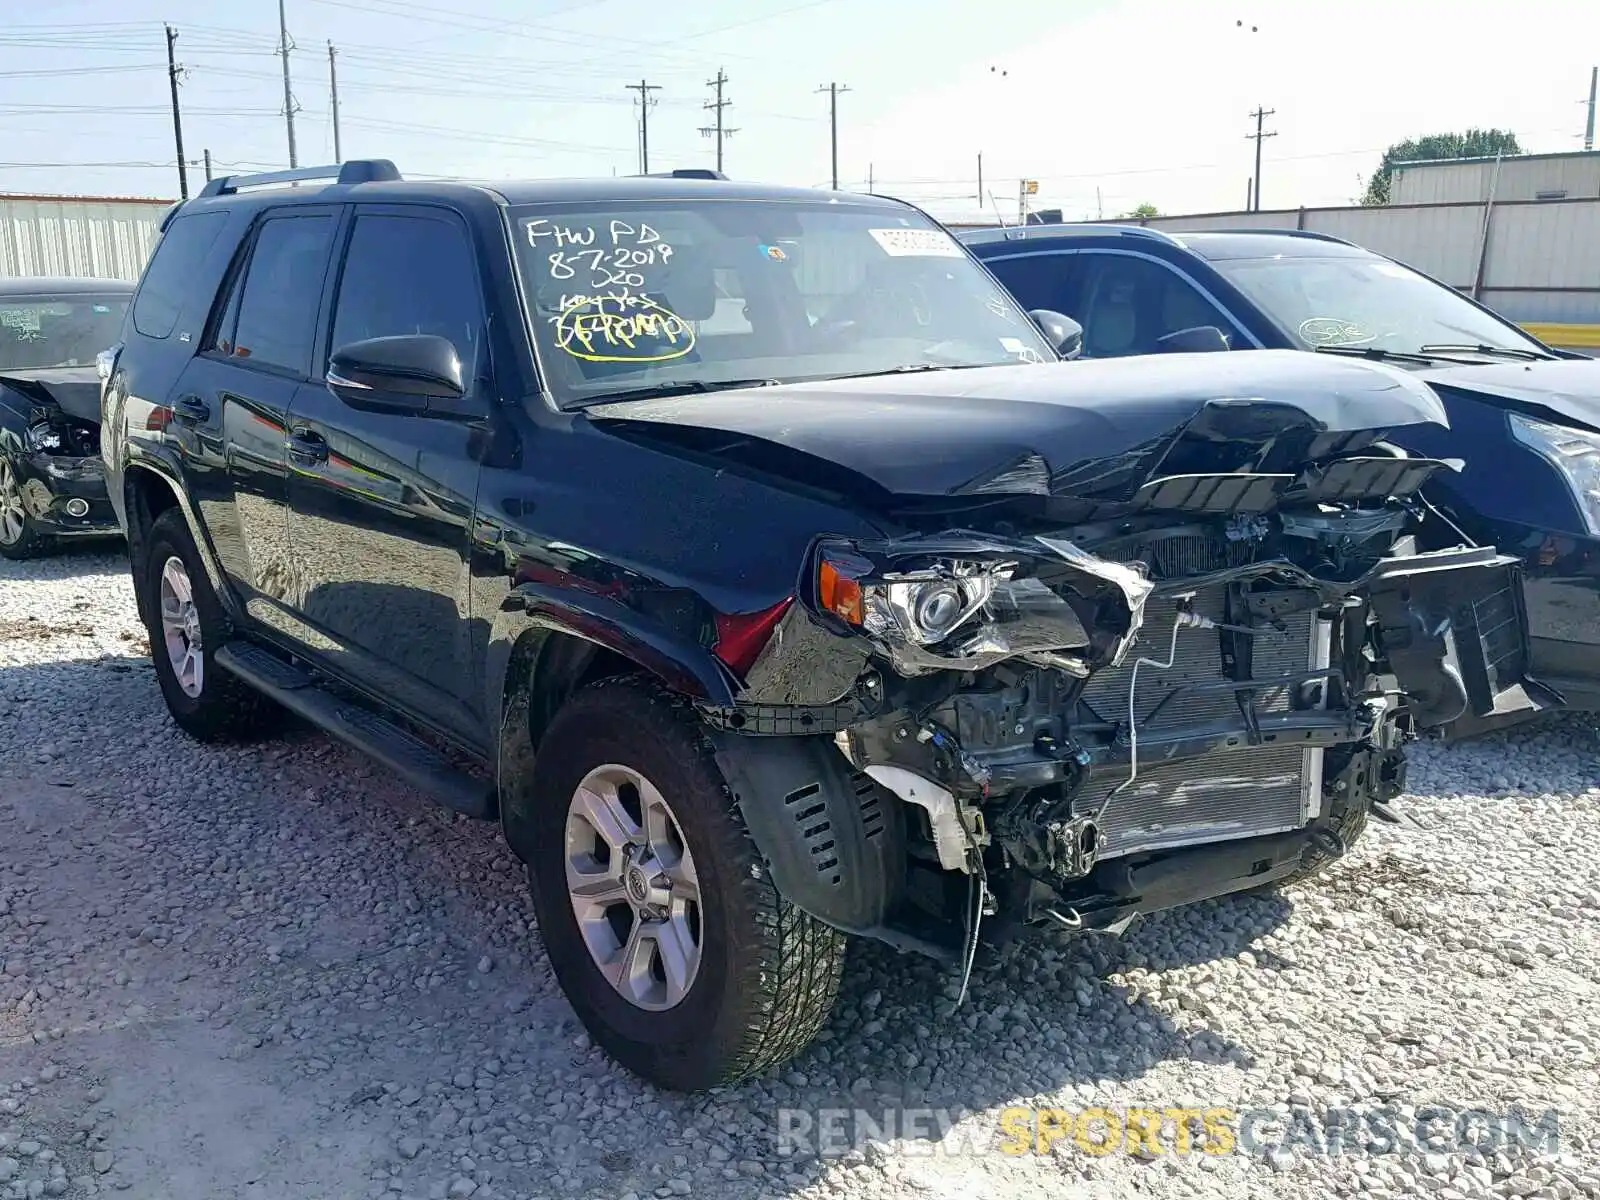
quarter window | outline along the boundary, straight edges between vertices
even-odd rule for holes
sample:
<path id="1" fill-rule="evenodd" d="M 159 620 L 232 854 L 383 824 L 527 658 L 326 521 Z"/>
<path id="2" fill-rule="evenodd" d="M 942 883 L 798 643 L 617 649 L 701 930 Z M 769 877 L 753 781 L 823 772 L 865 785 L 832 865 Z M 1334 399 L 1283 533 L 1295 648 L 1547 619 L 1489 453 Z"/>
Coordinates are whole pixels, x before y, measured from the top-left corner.
<path id="1" fill-rule="evenodd" d="M 160 339 L 170 336 L 179 318 L 184 301 L 189 294 L 208 253 L 227 222 L 227 213 L 218 211 L 175 218 L 163 235 L 146 270 L 133 307 L 133 326 L 143 336 Z"/>

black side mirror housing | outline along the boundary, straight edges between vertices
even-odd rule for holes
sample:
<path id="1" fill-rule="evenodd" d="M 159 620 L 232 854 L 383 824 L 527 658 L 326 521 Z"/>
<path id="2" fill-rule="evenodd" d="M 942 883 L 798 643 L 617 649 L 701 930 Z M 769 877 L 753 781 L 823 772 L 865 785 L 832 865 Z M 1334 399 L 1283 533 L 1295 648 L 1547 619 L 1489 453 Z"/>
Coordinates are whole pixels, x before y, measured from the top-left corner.
<path id="1" fill-rule="evenodd" d="M 1157 343 L 1162 352 L 1196 353 L 1201 352 L 1225 352 L 1231 349 L 1226 333 L 1215 325 L 1204 325 L 1179 330 L 1160 338 Z"/>
<path id="2" fill-rule="evenodd" d="M 475 416 L 465 410 L 466 384 L 459 354 L 450 339 L 430 334 L 411 334 L 367 339 L 340 346 L 332 355 L 326 377 L 327 385 L 340 399 L 356 408 L 448 417 Z"/>
<path id="3" fill-rule="evenodd" d="M 1027 315 L 1065 359 L 1075 359 L 1082 353 L 1084 332 L 1081 325 L 1072 318 L 1054 310 L 1033 309 Z"/>

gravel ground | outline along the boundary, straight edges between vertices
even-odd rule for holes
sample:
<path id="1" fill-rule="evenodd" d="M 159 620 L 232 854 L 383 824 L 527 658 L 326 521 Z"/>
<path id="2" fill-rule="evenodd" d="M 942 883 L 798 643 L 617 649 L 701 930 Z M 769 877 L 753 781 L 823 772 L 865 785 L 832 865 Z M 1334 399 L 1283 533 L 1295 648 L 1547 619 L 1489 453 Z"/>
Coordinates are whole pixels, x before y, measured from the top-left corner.
<path id="1" fill-rule="evenodd" d="M 980 971 L 965 1009 L 949 1014 L 948 979 L 932 965 L 869 946 L 854 947 L 838 1015 L 818 1045 L 776 1078 L 698 1098 L 655 1093 L 592 1050 L 549 974 L 519 870 L 495 831 L 432 807 L 361 758 L 309 731 L 248 749 L 200 747 L 177 734 L 161 705 L 119 554 L 78 552 L 23 566 L 0 562 L 0 1199 L 109 1194 L 189 1198 L 659 1196 L 1179 1197 L 1515 1196 L 1554 1200 L 1600 1195 L 1600 722 L 1576 717 L 1472 745 L 1416 751 L 1406 826 L 1380 826 L 1320 883 L 1282 898 L 1245 897 L 1152 918 L 1123 939 L 1031 944 Z M 1068 1136 L 1043 1153 L 1007 1154 L 1006 1109 L 1026 1105 L 1065 1109 L 1274 1108 L 1290 1118 L 1259 1126 L 1254 1152 L 1180 1154 L 1170 1127 L 1158 1153 L 1094 1155 Z M 1313 1153 L 1312 1125 L 1334 1110 L 1398 1109 L 1401 1128 L 1426 1106 L 1558 1114 L 1560 1147 L 1405 1146 L 1392 1152 Z M 875 1134 L 844 1156 L 806 1154 L 807 1130 Z"/>

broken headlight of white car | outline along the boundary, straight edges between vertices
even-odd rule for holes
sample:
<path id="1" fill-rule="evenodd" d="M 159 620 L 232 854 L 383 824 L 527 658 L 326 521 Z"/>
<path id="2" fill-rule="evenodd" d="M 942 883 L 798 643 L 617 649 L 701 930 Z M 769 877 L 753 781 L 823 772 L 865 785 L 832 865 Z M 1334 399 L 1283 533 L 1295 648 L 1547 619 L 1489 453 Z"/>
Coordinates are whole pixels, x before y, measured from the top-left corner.
<path id="1" fill-rule="evenodd" d="M 1014 543 L 955 535 L 936 538 L 912 538 L 870 547 L 839 542 L 822 543 L 815 557 L 814 597 L 817 610 L 868 638 L 902 676 L 915 676 L 938 670 L 979 671 L 1012 657 L 1082 676 L 1106 662 L 1119 662 L 1136 636 L 1151 584 L 1135 569 L 1095 558 L 1071 544 L 1040 537 Z"/>

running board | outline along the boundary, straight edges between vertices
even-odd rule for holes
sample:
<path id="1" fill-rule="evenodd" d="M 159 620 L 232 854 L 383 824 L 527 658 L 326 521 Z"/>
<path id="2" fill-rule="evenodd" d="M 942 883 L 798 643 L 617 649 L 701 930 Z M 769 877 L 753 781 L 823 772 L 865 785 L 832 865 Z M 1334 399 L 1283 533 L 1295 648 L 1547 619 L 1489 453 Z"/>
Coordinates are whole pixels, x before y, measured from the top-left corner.
<path id="1" fill-rule="evenodd" d="M 386 766 L 420 790 L 456 812 L 477 819 L 494 819 L 498 811 L 493 787 L 452 765 L 442 754 L 411 733 L 374 712 L 350 702 L 321 687 L 312 674 L 247 641 L 233 641 L 216 650 L 215 663 L 276 702 Z"/>

